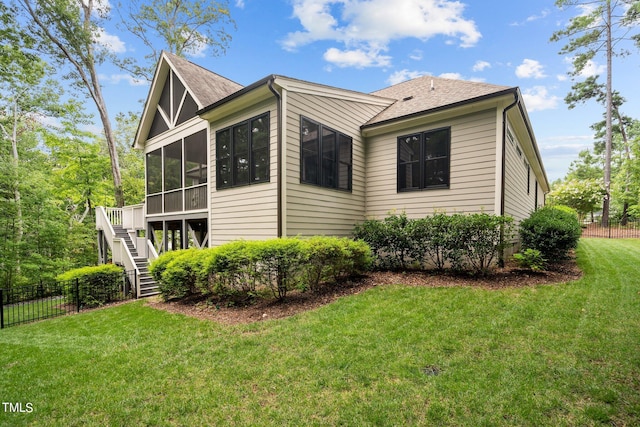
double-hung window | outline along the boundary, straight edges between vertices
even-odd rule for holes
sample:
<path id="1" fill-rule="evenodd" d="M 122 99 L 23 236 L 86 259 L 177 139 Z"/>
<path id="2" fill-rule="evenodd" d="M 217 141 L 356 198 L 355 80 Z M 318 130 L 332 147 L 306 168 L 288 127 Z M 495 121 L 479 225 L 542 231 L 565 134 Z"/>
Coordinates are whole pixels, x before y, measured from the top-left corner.
<path id="1" fill-rule="evenodd" d="M 301 117 L 301 182 L 339 190 L 351 191 L 352 187 L 352 138 L 305 117 Z"/>
<path id="2" fill-rule="evenodd" d="M 450 180 L 450 128 L 448 127 L 398 137 L 398 152 L 397 185 L 398 191 L 405 191 L 449 188 Z"/>
<path id="3" fill-rule="evenodd" d="M 269 181 L 269 169 L 270 163 L 269 154 L 269 112 L 216 132 L 216 188 L 220 189 Z"/>

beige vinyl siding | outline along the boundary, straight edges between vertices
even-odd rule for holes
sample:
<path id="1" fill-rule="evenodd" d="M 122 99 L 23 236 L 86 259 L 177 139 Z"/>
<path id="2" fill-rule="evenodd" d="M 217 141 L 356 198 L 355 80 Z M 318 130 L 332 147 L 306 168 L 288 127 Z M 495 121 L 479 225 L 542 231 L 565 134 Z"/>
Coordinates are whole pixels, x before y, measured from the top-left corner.
<path id="1" fill-rule="evenodd" d="M 512 128 L 511 132 L 514 137 L 513 143 L 507 137 L 506 146 L 505 201 L 505 214 L 511 216 L 515 219 L 516 224 L 528 217 L 535 208 L 536 177 L 532 167 L 530 170 L 530 183 L 529 192 L 527 192 L 527 169 L 526 164 L 530 165 L 530 161 L 526 157 L 520 141 L 526 136 L 518 135 Z M 517 146 L 520 148 L 521 155 L 518 154 Z"/>
<path id="2" fill-rule="evenodd" d="M 210 235 L 209 240 L 212 247 L 237 239 L 264 239 L 277 237 L 277 126 L 278 122 L 276 104 L 272 99 L 225 118 L 211 123 L 210 168 L 211 195 L 210 199 L 211 213 L 209 231 Z M 216 132 L 220 130 L 265 113 L 270 112 L 270 182 L 216 190 Z"/>
<path id="3" fill-rule="evenodd" d="M 493 212 L 495 204 L 496 130 L 496 109 L 491 109 L 476 113 L 435 122 L 429 122 L 399 131 L 370 137 L 367 143 L 367 162 L 366 217 L 383 218 L 391 211 L 405 211 L 410 218 L 423 217 L 436 211 L 443 211 L 450 213 Z M 397 192 L 397 140 L 399 136 L 436 129 L 443 127 L 451 127 L 450 189 L 443 189 L 401 192 Z"/>
<path id="4" fill-rule="evenodd" d="M 384 107 L 327 97 L 293 92 L 288 92 L 287 97 L 287 118 L 286 122 L 287 148 L 286 156 L 287 166 L 286 211 L 287 218 L 286 233 L 291 236 L 330 235 L 347 236 L 351 234 L 356 223 L 364 219 L 365 211 L 365 179 L 364 148 L 360 130 L 360 126 L 381 111 Z M 352 192 L 325 188 L 300 182 L 300 116 L 306 117 L 344 134 L 352 138 L 353 143 L 352 160 Z"/>

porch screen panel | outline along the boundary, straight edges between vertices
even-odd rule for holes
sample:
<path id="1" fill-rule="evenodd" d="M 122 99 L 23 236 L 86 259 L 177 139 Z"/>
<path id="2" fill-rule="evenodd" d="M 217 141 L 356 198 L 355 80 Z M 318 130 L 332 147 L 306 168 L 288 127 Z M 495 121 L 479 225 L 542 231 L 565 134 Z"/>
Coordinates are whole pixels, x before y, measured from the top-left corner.
<path id="1" fill-rule="evenodd" d="M 182 145 L 181 140 L 168 145 L 164 149 L 164 190 L 168 191 L 180 188 L 182 187 Z"/>
<path id="2" fill-rule="evenodd" d="M 206 183 L 208 178 L 207 163 L 207 153 L 206 130 L 203 130 L 185 138 L 185 187 L 189 187 Z"/>
<path id="3" fill-rule="evenodd" d="M 158 149 L 146 154 L 146 167 L 147 189 L 147 194 L 154 194 L 162 192 L 162 149 Z"/>

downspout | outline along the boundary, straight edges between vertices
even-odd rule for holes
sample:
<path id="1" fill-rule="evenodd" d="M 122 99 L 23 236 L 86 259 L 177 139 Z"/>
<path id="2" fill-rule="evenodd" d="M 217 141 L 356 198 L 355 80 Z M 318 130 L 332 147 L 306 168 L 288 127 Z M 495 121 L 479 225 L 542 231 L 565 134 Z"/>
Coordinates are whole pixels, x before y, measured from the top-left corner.
<path id="1" fill-rule="evenodd" d="M 500 216 L 505 216 L 505 209 L 506 165 L 506 151 L 507 129 L 507 112 L 518 104 L 519 100 L 519 97 L 517 89 L 513 92 L 514 98 L 514 102 L 504 108 L 502 115 L 502 148 L 501 171 L 500 201 Z M 501 249 L 499 256 L 499 266 L 503 268 L 505 264 L 504 255 L 504 249 Z M 500 233 L 500 240 L 501 244 L 504 244 L 504 226 L 501 226 Z"/>
<path id="2" fill-rule="evenodd" d="M 283 236 L 282 216 L 282 209 L 283 205 L 282 200 L 283 188 L 282 159 L 283 155 L 282 138 L 282 128 L 283 124 L 282 111 L 282 98 L 278 91 L 274 89 L 273 84 L 275 80 L 275 76 L 273 76 L 269 79 L 268 86 L 269 90 L 273 93 L 277 100 L 277 114 L 278 118 L 277 135 L 277 237 L 279 238 Z"/>

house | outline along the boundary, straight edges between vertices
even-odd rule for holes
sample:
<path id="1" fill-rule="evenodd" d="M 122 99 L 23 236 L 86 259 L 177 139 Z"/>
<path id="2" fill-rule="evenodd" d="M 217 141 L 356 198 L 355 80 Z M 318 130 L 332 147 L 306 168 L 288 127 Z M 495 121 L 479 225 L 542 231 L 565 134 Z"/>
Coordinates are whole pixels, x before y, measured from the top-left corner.
<path id="1" fill-rule="evenodd" d="M 117 209 L 101 209 L 98 218 L 101 258 L 106 259 L 107 247 L 118 257 L 145 259 L 163 251 L 191 247 L 215 246 L 236 239 L 263 239 L 283 236 L 350 235 L 355 224 L 369 217 L 383 218 L 391 210 L 405 211 L 409 217 L 421 217 L 437 211 L 473 213 L 480 212 L 512 215 L 518 222 L 544 203 L 549 184 L 527 112 L 519 88 L 424 76 L 367 94 L 272 74 L 246 87 L 165 51 L 160 58 L 133 145 L 146 153 L 146 202 L 142 205 Z"/>

